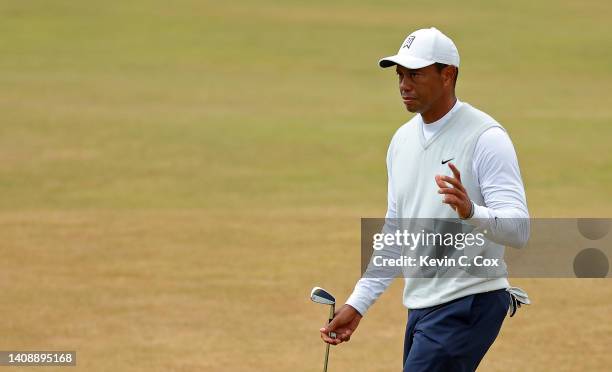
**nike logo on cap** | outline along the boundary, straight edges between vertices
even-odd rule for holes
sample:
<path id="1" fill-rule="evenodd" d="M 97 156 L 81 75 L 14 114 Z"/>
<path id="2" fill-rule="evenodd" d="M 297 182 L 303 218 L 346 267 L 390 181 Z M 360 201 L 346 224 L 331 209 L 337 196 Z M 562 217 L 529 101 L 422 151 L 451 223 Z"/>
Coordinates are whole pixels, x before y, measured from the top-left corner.
<path id="1" fill-rule="evenodd" d="M 441 161 L 442 166 L 443 165 L 450 161 L 454 159 L 455 158 L 449 158 L 451 159 Z"/>

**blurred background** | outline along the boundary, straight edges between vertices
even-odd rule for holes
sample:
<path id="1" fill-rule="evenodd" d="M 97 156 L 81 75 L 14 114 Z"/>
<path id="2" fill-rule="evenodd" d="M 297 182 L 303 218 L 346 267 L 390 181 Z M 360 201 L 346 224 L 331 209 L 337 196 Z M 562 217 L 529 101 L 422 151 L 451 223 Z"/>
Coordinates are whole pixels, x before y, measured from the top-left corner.
<path id="1" fill-rule="evenodd" d="M 612 59 L 611 4 L 607 1 L 461 1 L 189 1 L 0 1 L 0 331 L 0 350 L 77 350 L 77 371 L 318 371 L 325 351 L 317 330 L 326 320 L 327 310 L 308 301 L 314 284 L 332 291 L 343 304 L 360 275 L 359 236 L 360 217 L 383 217 L 386 209 L 386 149 L 395 130 L 410 118 L 399 97 L 395 73 L 377 67 L 378 58 L 395 53 L 404 38 L 415 29 L 435 26 L 455 40 L 461 56 L 457 97 L 494 116 L 508 130 L 517 151 L 532 217 L 611 217 Z M 534 304 L 506 321 L 500 336 L 481 364 L 481 371 L 605 371 L 612 363 L 612 283 L 605 279 L 513 279 L 531 295 Z M 350 343 L 331 349 L 330 371 L 399 371 L 407 310 L 401 306 L 402 281 L 396 281 L 372 308 Z"/>

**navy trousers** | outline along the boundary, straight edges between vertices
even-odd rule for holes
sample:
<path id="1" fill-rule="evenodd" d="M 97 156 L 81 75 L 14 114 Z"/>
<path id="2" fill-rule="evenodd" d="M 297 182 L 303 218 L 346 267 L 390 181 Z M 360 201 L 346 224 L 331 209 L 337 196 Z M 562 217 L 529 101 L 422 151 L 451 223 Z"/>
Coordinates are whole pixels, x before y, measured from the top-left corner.
<path id="1" fill-rule="evenodd" d="M 404 345 L 404 372 L 433 372 L 437 371 L 452 372 L 460 372 L 475 371 L 485 354 L 496 338 L 507 313 L 510 302 L 510 294 L 504 289 L 476 294 L 460 298 L 447 303 L 428 308 L 410 310 L 406 329 Z"/>

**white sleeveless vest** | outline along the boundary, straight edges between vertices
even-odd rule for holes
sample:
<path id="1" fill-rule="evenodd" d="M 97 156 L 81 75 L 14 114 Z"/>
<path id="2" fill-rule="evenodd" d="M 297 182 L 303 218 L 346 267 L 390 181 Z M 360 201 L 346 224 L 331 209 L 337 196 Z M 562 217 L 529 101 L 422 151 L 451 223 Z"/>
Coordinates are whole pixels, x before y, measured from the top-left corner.
<path id="1" fill-rule="evenodd" d="M 426 142 L 423 135 L 421 118 L 418 114 L 397 130 L 389 152 L 391 182 L 395 193 L 397 218 L 458 218 L 457 214 L 449 205 L 441 203 L 443 198 L 435 181 L 436 174 L 453 176 L 447 164 L 441 162 L 449 160 L 461 171 L 461 180 L 471 200 L 480 205 L 484 205 L 484 199 L 472 169 L 474 150 L 479 137 L 486 130 L 495 126 L 504 128 L 489 115 L 464 102 L 443 127 Z M 404 305 L 410 309 L 423 308 L 437 305 L 468 295 L 510 287 L 506 277 L 489 278 L 473 277 L 452 277 L 450 278 L 405 278 Z M 483 249 L 484 254 L 495 251 L 495 257 L 503 256 L 503 246 L 489 241 Z"/>

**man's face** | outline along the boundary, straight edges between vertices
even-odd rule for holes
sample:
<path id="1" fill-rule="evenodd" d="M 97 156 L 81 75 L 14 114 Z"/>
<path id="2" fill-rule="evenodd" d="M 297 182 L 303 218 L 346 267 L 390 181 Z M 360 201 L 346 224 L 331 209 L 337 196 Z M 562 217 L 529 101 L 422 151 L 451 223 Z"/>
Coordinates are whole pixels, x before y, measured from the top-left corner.
<path id="1" fill-rule="evenodd" d="M 442 72 L 437 69 L 435 65 L 432 65 L 418 69 L 409 69 L 397 64 L 396 71 L 398 76 L 400 91 L 404 104 L 409 112 L 416 113 L 422 113 L 428 111 L 435 102 L 440 98 L 444 91 L 445 85 Z"/>

